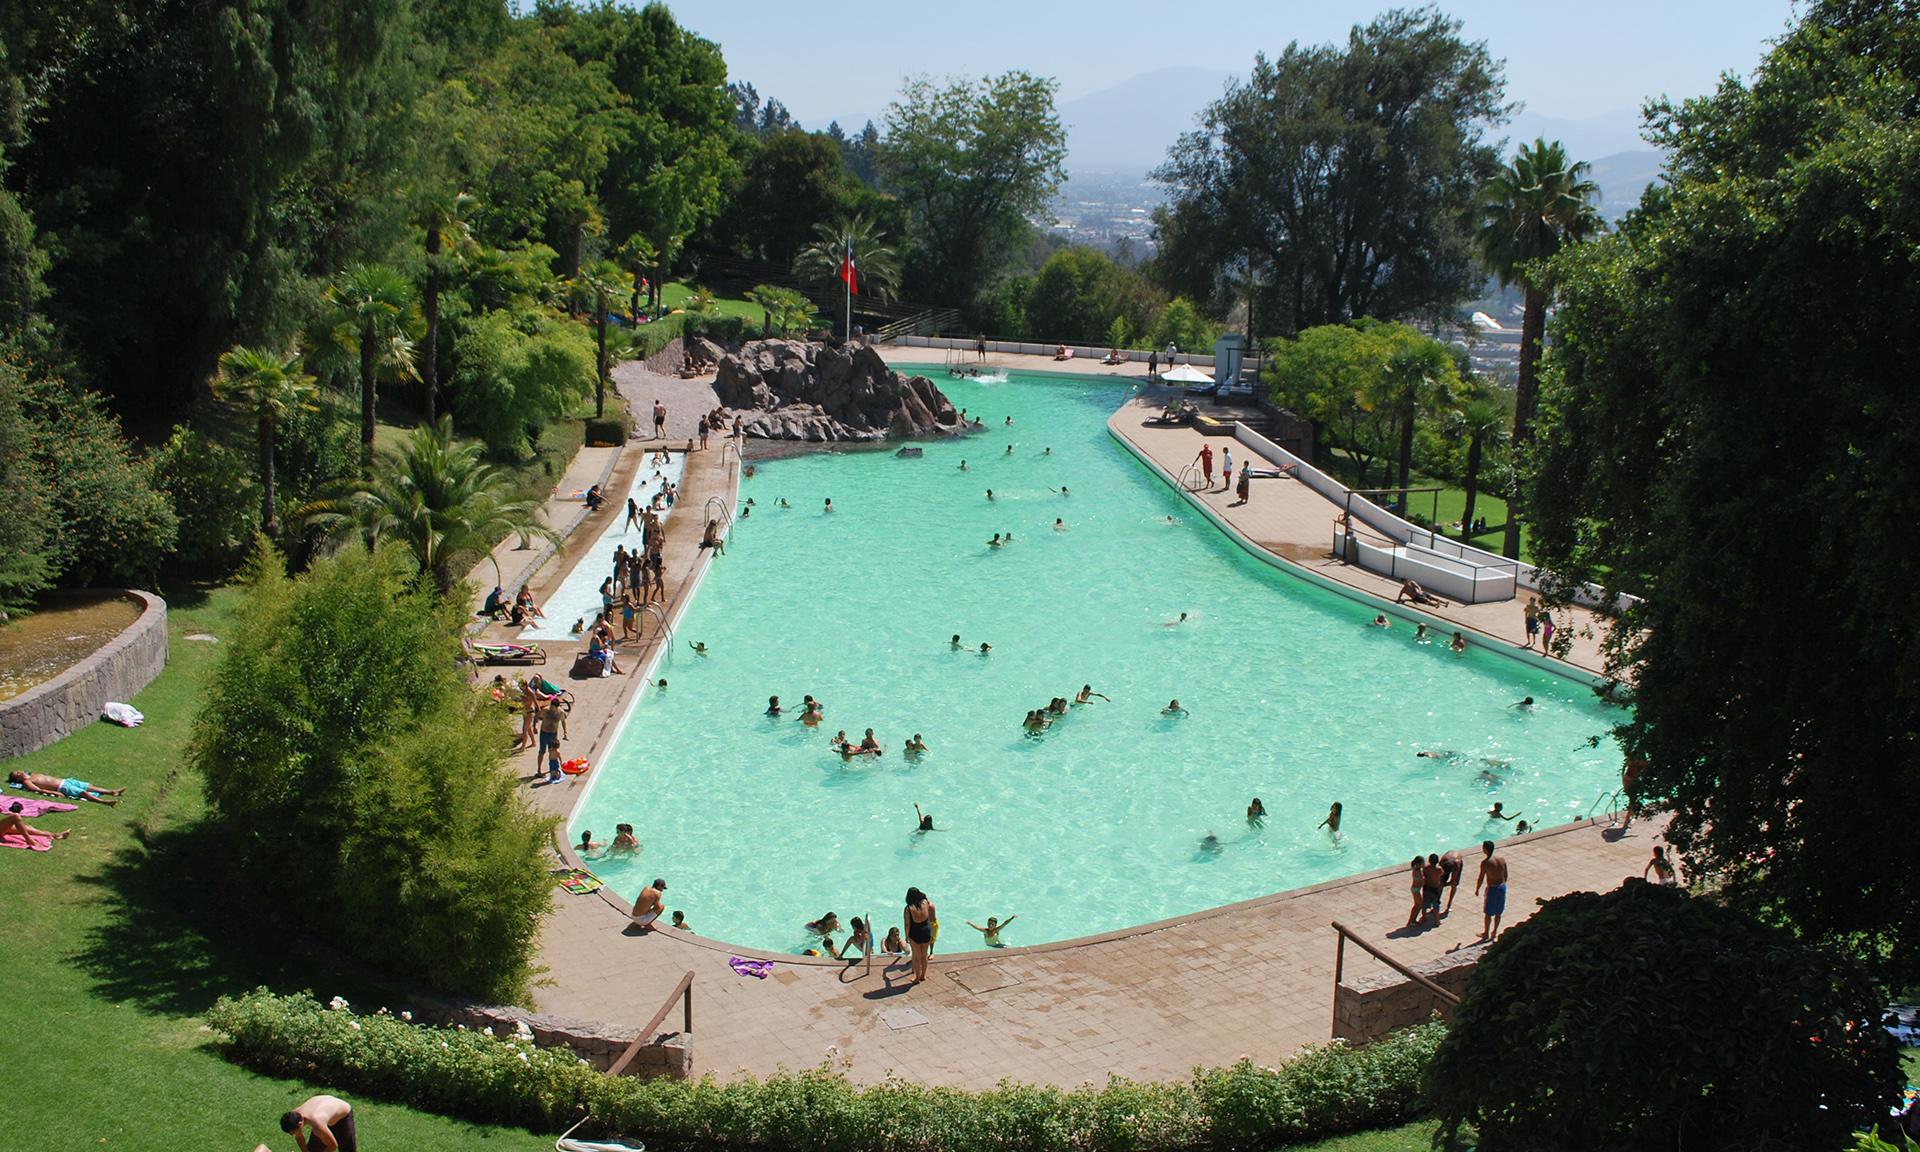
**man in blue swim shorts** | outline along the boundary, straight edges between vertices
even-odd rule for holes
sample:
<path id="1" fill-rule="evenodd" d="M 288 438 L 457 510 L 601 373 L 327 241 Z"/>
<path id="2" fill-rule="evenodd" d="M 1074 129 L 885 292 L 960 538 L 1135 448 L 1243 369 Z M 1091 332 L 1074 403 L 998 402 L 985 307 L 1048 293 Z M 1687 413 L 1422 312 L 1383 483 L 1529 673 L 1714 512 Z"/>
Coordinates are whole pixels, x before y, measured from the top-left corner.
<path id="1" fill-rule="evenodd" d="M 43 774 L 14 771 L 9 774 L 9 783 L 24 790 L 45 795 L 56 795 L 69 799 L 84 799 L 92 802 L 115 805 L 125 790 L 100 788 L 85 781 L 73 778 L 57 779 Z"/>
<path id="2" fill-rule="evenodd" d="M 1485 886 L 1483 932 L 1479 938 L 1481 942 L 1491 941 L 1497 935 L 1506 903 L 1509 870 L 1507 861 L 1497 854 L 1495 843 L 1489 839 L 1482 844 L 1484 857 L 1477 876 L 1475 891 L 1477 896 Z"/>

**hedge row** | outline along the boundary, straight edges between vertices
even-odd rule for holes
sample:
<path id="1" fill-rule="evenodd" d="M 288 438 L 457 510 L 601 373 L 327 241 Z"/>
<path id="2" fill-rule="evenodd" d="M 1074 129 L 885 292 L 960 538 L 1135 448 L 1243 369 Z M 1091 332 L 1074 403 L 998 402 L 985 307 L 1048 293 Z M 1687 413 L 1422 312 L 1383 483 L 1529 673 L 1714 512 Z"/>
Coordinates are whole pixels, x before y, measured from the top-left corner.
<path id="1" fill-rule="evenodd" d="M 1364 1048 L 1317 1047 L 1273 1069 L 1242 1061 L 1228 1068 L 1198 1070 L 1190 1081 L 1150 1084 L 1113 1078 L 1104 1086 L 1069 1090 L 1007 1083 L 981 1093 L 892 1080 L 862 1088 L 827 1066 L 757 1079 L 677 1081 L 608 1078 L 565 1050 L 535 1048 L 529 1036 L 422 1027 L 388 1014 L 357 1015 L 336 999 L 330 1008 L 307 996 L 279 996 L 262 989 L 237 999 L 222 997 L 207 1017 L 230 1059 L 262 1073 L 311 1080 L 474 1121 L 559 1131 L 586 1105 L 602 1130 L 649 1140 L 747 1149 L 776 1148 L 815 1152 L 1150 1152 L 1192 1149 L 1257 1150 L 1413 1120 L 1425 1070 L 1444 1030 L 1437 1023 L 1410 1029 Z"/>
<path id="2" fill-rule="evenodd" d="M 633 330 L 630 346 L 637 359 L 648 359 L 689 332 L 727 342 L 736 343 L 759 336 L 762 326 L 758 319 L 738 316 L 708 316 L 676 311 Z"/>

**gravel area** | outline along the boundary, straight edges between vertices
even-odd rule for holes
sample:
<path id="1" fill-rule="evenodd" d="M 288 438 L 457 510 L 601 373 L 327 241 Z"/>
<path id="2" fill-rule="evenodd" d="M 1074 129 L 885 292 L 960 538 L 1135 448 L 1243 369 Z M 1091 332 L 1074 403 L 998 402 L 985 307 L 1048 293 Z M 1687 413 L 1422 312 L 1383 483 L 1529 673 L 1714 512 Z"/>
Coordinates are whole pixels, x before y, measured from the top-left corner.
<path id="1" fill-rule="evenodd" d="M 650 371 L 636 361 L 614 364 L 612 375 L 616 387 L 634 415 L 636 434 L 640 439 L 650 439 L 652 431 L 652 410 L 655 399 L 663 400 L 668 410 L 666 426 L 667 439 L 683 441 L 696 436 L 699 418 L 720 404 L 710 376 L 688 379 L 665 376 Z"/>

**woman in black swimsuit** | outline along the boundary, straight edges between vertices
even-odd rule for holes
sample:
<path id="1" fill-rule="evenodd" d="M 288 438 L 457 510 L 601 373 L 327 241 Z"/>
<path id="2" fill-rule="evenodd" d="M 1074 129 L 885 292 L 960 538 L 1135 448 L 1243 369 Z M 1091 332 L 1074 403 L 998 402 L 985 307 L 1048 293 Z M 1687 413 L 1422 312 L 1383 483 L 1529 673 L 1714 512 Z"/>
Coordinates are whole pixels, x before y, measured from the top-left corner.
<path id="1" fill-rule="evenodd" d="M 917 984 L 924 981 L 933 944 L 933 925 L 936 915 L 935 906 L 918 887 L 910 887 L 906 893 L 903 926 L 911 947 L 911 959 L 912 983 Z"/>

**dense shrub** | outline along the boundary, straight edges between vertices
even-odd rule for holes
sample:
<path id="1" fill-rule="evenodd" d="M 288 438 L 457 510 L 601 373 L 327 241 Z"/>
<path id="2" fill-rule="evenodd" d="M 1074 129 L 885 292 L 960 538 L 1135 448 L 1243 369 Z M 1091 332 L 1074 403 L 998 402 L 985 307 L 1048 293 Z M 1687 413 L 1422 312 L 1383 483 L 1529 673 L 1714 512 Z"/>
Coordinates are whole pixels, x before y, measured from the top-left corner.
<path id="1" fill-rule="evenodd" d="M 517 460 L 544 424 L 561 416 L 591 393 L 596 371 L 596 352 L 592 337 L 581 326 L 555 319 L 538 321 L 531 332 L 522 330 L 506 312 L 493 312 L 474 319 L 455 342 L 455 413 L 462 428 L 482 438 L 493 456 Z"/>
<path id="2" fill-rule="evenodd" d="M 6 493 L 7 508 L 0 520 L 0 611 L 23 606 L 50 583 L 55 575 L 49 542 L 58 528 L 53 523 L 46 476 L 32 450 L 34 432 L 24 413 L 21 376 L 6 364 L 0 364 L 0 492 Z"/>
<path id="3" fill-rule="evenodd" d="M 229 1057 L 257 1071 L 325 1082 L 427 1110 L 551 1131 L 571 1123 L 576 1105 L 586 1105 L 602 1129 L 645 1139 L 728 1147 L 863 1152 L 939 1150 L 1003 1152 L 1273 1148 L 1274 1144 L 1407 1121 L 1427 1062 L 1441 1037 L 1438 1024 L 1412 1029 L 1360 1050 L 1338 1045 L 1313 1050 L 1274 1069 L 1242 1062 L 1228 1069 L 1198 1072 L 1192 1082 L 1149 1084 L 1120 1080 L 1075 1090 L 1008 1084 L 981 1093 L 892 1080 L 862 1089 L 827 1067 L 754 1080 L 673 1082 L 607 1078 L 565 1051 L 536 1049 L 527 1038 L 421 1027 L 387 1015 L 356 1016 L 343 1008 L 327 1009 L 307 996 L 278 997 L 263 989 L 238 999 L 222 998 L 208 1016 Z"/>
<path id="4" fill-rule="evenodd" d="M 180 522 L 175 563 L 191 575 L 219 578 L 233 574 L 245 560 L 260 524 L 260 493 L 253 462 L 246 453 L 236 452 L 213 438 L 181 424 L 154 456 L 155 483 L 168 497 Z"/>
<path id="5" fill-rule="evenodd" d="M 1859 968 L 1722 905 L 1634 880 L 1606 894 L 1576 893 L 1556 899 L 1499 938 L 1481 960 L 1432 1066 L 1432 1098 L 1447 1129 L 1473 1124 L 1483 1149 L 1656 1149 L 1837 1148 L 1883 1112 L 1900 1087 L 1893 1041 L 1879 1024 L 1885 1004 Z"/>
<path id="6" fill-rule="evenodd" d="M 319 562 L 297 580 L 282 575 L 279 557 L 264 549 L 250 566 L 249 591 L 207 690 L 190 753 L 250 884 L 270 895 L 338 905 L 342 914 L 326 918 L 333 939 L 361 955 L 447 990 L 507 999 L 521 992 L 539 918 L 551 894 L 543 850 L 551 821 L 528 812 L 499 767 L 501 724 L 465 685 L 455 663 L 462 605 L 421 587 L 415 563 L 404 549 L 390 544 L 371 554 L 356 548 Z"/>
<path id="7" fill-rule="evenodd" d="M 165 494 L 155 486 L 150 461 L 135 454 L 100 397 L 52 376 L 29 376 L 10 365 L 0 365 L 0 372 L 12 377 L 6 387 L 17 395 L 31 447 L 52 511 L 46 545 L 47 561 L 58 582 L 80 584 L 108 582 L 150 585 L 162 562 L 175 546 L 178 522 Z"/>

